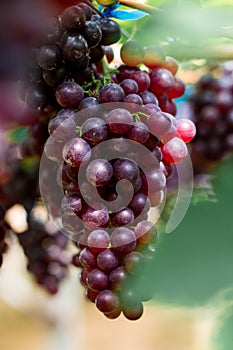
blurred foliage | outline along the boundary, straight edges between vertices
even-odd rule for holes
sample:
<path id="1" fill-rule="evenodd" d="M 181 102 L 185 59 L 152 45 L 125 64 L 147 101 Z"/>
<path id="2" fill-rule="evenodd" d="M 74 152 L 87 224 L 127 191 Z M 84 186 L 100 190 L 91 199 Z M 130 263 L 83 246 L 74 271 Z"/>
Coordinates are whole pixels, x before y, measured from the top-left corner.
<path id="1" fill-rule="evenodd" d="M 10 141 L 13 142 L 22 143 L 27 139 L 28 135 L 28 127 L 27 127 L 21 126 L 23 127 L 17 127 L 17 128 L 12 130 L 9 135 Z"/>
<path id="2" fill-rule="evenodd" d="M 203 305 L 213 298 L 221 291 L 233 286 L 233 276 L 232 272 L 233 260 L 232 248 L 233 246 L 233 221 L 232 208 L 233 188 L 232 184 L 233 164 L 233 159 L 223 164 L 215 171 L 213 183 L 216 195 L 217 202 L 209 201 L 199 202 L 197 206 L 194 200 L 182 222 L 173 233 L 167 235 L 160 232 L 159 242 L 154 257 L 147 266 L 146 271 L 146 283 L 142 285 L 138 276 L 136 283 L 135 288 L 146 288 L 154 294 L 154 301 L 161 302 L 192 306 Z"/>
<path id="3" fill-rule="evenodd" d="M 146 2 L 160 9 L 150 16 L 137 21 L 120 21 L 121 26 L 129 33 L 128 37 L 132 37 L 140 42 L 145 46 L 156 44 L 164 45 L 167 54 L 183 61 L 198 58 L 206 58 L 210 60 L 219 59 L 229 59 L 233 58 L 233 49 L 232 45 L 233 33 L 233 6 L 232 1 L 213 1 L 209 0 L 196 1 L 178 0 L 162 1 L 152 0 Z M 227 47 L 217 46 L 220 44 L 225 44 Z M 126 36 L 123 40 L 127 40 Z"/>
<path id="4" fill-rule="evenodd" d="M 212 340 L 214 350 L 231 350 L 233 347 L 233 331 L 232 333 L 233 327 L 233 306 L 232 306 L 230 307 L 229 307 L 226 313 L 222 315 L 222 316 L 217 324 L 217 329 L 215 329 L 215 333 Z"/>

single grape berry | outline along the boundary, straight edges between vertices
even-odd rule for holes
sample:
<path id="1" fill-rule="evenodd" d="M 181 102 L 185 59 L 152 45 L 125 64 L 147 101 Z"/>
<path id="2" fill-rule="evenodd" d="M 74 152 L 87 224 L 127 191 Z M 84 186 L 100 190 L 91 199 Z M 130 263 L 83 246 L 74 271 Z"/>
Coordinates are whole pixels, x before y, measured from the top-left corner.
<path id="1" fill-rule="evenodd" d="M 84 97 L 84 92 L 82 88 L 79 84 L 69 81 L 71 82 L 64 82 L 57 87 L 55 94 L 57 101 L 63 108 L 67 108 L 76 109 Z"/>
<path id="2" fill-rule="evenodd" d="M 186 143 L 192 141 L 196 134 L 196 127 L 194 123 L 191 120 L 187 119 L 179 119 L 177 122 L 177 133 L 182 140 Z"/>
<path id="3" fill-rule="evenodd" d="M 163 48 L 159 46 L 155 45 L 144 48 L 146 49 L 145 50 L 145 54 L 143 60 L 143 62 L 148 68 L 153 69 L 158 68 L 165 60 L 165 52 Z"/>
<path id="4" fill-rule="evenodd" d="M 177 137 L 174 137 L 174 138 L 167 142 L 162 148 L 162 152 L 164 160 L 170 163 L 174 163 L 176 164 L 182 161 L 186 158 L 188 152 L 186 144 L 185 145 L 184 141 Z"/>
<path id="5" fill-rule="evenodd" d="M 72 139 L 66 143 L 63 149 L 63 157 L 65 162 L 72 167 L 78 167 L 82 164 L 80 163 L 84 163 L 88 162 L 91 156 L 91 149 L 89 145 L 86 141 L 81 138 L 76 137 Z"/>
<path id="6" fill-rule="evenodd" d="M 136 41 L 130 40 L 123 44 L 120 51 L 120 55 L 123 62 L 125 64 L 129 66 L 136 66 L 141 63 L 143 62 L 144 57 L 145 53 L 144 49 L 141 45 L 141 44 Z"/>
<path id="7" fill-rule="evenodd" d="M 99 96 L 98 100 L 102 105 L 102 103 L 117 102 L 123 102 L 124 100 L 125 95 L 124 91 L 121 86 L 118 85 L 113 83 L 111 83 L 106 85 L 99 90 Z"/>

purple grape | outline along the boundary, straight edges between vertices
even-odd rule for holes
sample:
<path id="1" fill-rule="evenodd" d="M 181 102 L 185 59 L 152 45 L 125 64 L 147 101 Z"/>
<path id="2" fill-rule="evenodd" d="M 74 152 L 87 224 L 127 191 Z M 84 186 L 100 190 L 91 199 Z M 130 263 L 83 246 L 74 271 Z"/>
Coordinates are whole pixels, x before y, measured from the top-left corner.
<path id="1" fill-rule="evenodd" d="M 123 254 L 125 254 L 133 250 L 136 246 L 136 239 L 135 235 L 133 231 L 125 227 L 119 227 L 121 228 L 117 228 L 112 232 L 111 237 L 111 246 L 113 250 Z"/>
<path id="2" fill-rule="evenodd" d="M 172 124 L 170 115 L 166 113 L 162 112 L 158 112 L 153 114 L 149 117 L 147 125 L 148 125 L 149 129 L 156 137 L 166 134 L 170 129 Z"/>
<path id="3" fill-rule="evenodd" d="M 112 167 L 110 163 L 104 159 L 96 159 L 89 163 L 89 164 L 86 170 L 86 175 L 87 179 L 90 183 L 96 187 L 101 187 L 107 185 L 111 180 L 113 175 L 113 171 Z"/>
<path id="4" fill-rule="evenodd" d="M 99 118 L 90 118 L 85 121 L 82 126 L 82 138 L 87 141 L 90 145 L 94 146 L 102 142 L 108 138 L 108 131 L 106 123 L 101 119 Z"/>
<path id="5" fill-rule="evenodd" d="M 113 227 L 119 227 L 132 224 L 134 221 L 134 215 L 133 211 L 129 208 L 125 207 L 127 208 L 122 209 L 121 211 L 117 212 L 112 215 L 111 223 Z"/>
<path id="6" fill-rule="evenodd" d="M 65 162 L 72 167 L 78 167 L 82 164 L 88 162 L 91 156 L 91 149 L 89 145 L 86 141 L 81 138 L 76 137 L 72 139 L 66 143 L 63 149 L 63 157 Z"/>
<path id="7" fill-rule="evenodd" d="M 166 184 L 166 178 L 162 171 L 159 169 L 151 169 L 147 171 L 145 175 L 148 183 L 150 193 L 151 192 L 155 192 L 159 191 L 164 188 L 165 188 Z"/>
<path id="8" fill-rule="evenodd" d="M 113 168 L 114 176 L 116 179 L 118 181 L 123 179 L 133 183 L 136 181 L 139 176 L 139 169 L 136 163 L 133 161 L 129 159 L 125 158 L 120 158 L 122 159 L 119 159 L 114 163 Z"/>
<path id="9" fill-rule="evenodd" d="M 86 278 L 86 281 L 88 288 L 92 289 L 90 290 L 99 291 L 104 290 L 108 288 L 109 281 L 108 280 L 108 275 L 104 272 L 99 269 L 96 268 L 89 272 Z"/>
<path id="10" fill-rule="evenodd" d="M 99 90 L 99 103 L 121 102 L 125 101 L 124 100 L 125 95 L 124 91 L 119 85 L 112 83 L 106 85 Z"/>
<path id="11" fill-rule="evenodd" d="M 135 122 L 131 128 L 127 133 L 127 135 L 128 139 L 132 140 L 141 144 L 143 144 L 148 140 L 149 136 L 149 130 L 147 126 L 144 123 L 140 122 Z"/>
<path id="12" fill-rule="evenodd" d="M 110 290 L 104 290 L 100 292 L 96 298 L 96 305 L 98 309 L 102 312 L 107 313 L 111 313 L 115 311 L 115 310 L 119 308 L 120 304 L 118 296 L 115 294 Z"/>
<path id="13" fill-rule="evenodd" d="M 58 113 L 57 117 L 51 119 L 48 127 L 50 135 L 58 142 L 66 142 L 75 137 L 77 133 L 76 131 L 76 127 L 74 119 L 69 116 L 68 117 L 69 113 L 65 114 L 65 112 L 61 114 Z M 67 110 L 72 114 L 73 110 Z"/>
<path id="14" fill-rule="evenodd" d="M 71 82 L 64 82 L 62 83 L 57 87 L 55 95 L 58 103 L 64 108 L 76 109 L 82 100 L 84 96 L 84 92 L 82 88 L 79 84 L 69 81 Z"/>
<path id="15" fill-rule="evenodd" d="M 149 211 L 150 207 L 150 202 L 147 196 L 146 197 L 143 193 L 139 193 L 135 195 L 131 201 L 128 206 L 133 211 L 135 218 L 143 212 L 146 213 Z"/>
<path id="16" fill-rule="evenodd" d="M 86 19 L 85 13 L 82 8 L 76 5 L 68 7 L 65 9 L 64 9 L 60 16 L 61 23 L 62 27 L 66 30 L 75 31 L 77 31 L 84 27 Z"/>
<path id="17" fill-rule="evenodd" d="M 158 105 L 158 101 L 157 97 L 151 92 L 149 91 L 145 91 L 143 92 L 142 92 L 138 95 L 140 96 L 142 100 L 144 105 L 151 104 L 153 104 Z"/>
<path id="18" fill-rule="evenodd" d="M 86 21 L 85 25 L 81 32 L 83 36 L 87 42 L 88 44 L 89 49 L 98 45 L 102 37 L 102 32 L 100 27 L 96 22 L 90 21 Z"/>
<path id="19" fill-rule="evenodd" d="M 108 114 L 107 119 L 107 123 L 109 128 L 111 132 L 115 133 L 122 134 L 128 131 L 131 127 L 133 123 L 133 118 L 130 112 L 125 109 L 121 108 L 118 108 L 113 110 Z"/>
<path id="20" fill-rule="evenodd" d="M 65 196 L 62 202 L 62 210 L 68 215 L 79 215 L 82 209 L 82 198 L 79 194 L 75 193 Z"/>
<path id="21" fill-rule="evenodd" d="M 49 45 L 44 45 L 39 48 L 37 52 L 37 61 L 40 67 L 45 70 L 53 70 L 61 66 L 62 59 L 62 55 L 61 51 L 57 45 L 47 44 Z"/>
<path id="22" fill-rule="evenodd" d="M 108 249 L 99 253 L 97 257 L 97 265 L 102 271 L 106 272 L 110 272 L 116 268 L 119 264 L 119 260 L 117 254 L 111 250 L 109 249 Z"/>
<path id="23" fill-rule="evenodd" d="M 131 79 L 127 79 L 123 80 L 120 84 L 120 85 L 123 89 L 125 93 L 126 96 L 130 94 L 136 94 L 138 91 L 138 85 L 135 80 Z"/>
<path id="24" fill-rule="evenodd" d="M 119 24 L 111 19 L 107 18 L 101 18 L 99 22 L 101 28 L 102 34 L 102 38 L 100 44 L 105 46 L 114 44 L 115 43 L 120 39 L 121 35 L 121 30 Z"/>
<path id="25" fill-rule="evenodd" d="M 79 260 L 82 266 L 88 268 L 92 268 L 96 267 L 97 263 L 97 260 L 95 255 L 91 252 L 89 248 L 88 249 L 87 247 L 82 250 L 81 251 L 79 255 Z"/>
<path id="26" fill-rule="evenodd" d="M 155 94 L 157 97 L 157 95 L 161 95 L 165 93 L 170 89 L 172 88 L 175 82 L 174 77 L 171 72 L 166 69 L 162 68 L 156 68 L 158 69 L 153 69 L 150 74 L 150 81 L 151 79 L 150 88 L 151 92 Z"/>
<path id="27" fill-rule="evenodd" d="M 99 229 L 100 230 L 95 230 L 90 233 L 87 240 L 88 246 L 91 251 L 98 254 L 99 253 L 104 250 L 107 249 L 110 243 L 110 237 L 108 233 L 106 231 Z"/>
<path id="28" fill-rule="evenodd" d="M 109 222 L 109 216 L 108 209 L 101 203 L 93 203 L 94 207 L 86 206 L 83 210 L 81 214 L 82 221 L 84 226 L 89 229 L 95 229 L 107 227 Z"/>

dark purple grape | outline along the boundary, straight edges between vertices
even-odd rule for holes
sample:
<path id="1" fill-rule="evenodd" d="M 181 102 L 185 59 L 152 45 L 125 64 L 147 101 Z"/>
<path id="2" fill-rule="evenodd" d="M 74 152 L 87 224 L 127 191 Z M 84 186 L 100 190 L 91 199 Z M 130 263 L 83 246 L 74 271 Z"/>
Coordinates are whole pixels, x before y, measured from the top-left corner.
<path id="1" fill-rule="evenodd" d="M 85 97 L 80 103 L 78 108 L 79 110 L 79 111 L 88 108 L 86 109 L 91 108 L 97 106 L 99 104 L 97 99 L 93 97 Z"/>
<path id="2" fill-rule="evenodd" d="M 99 90 L 99 103 L 119 102 L 123 102 L 124 100 L 125 95 L 124 91 L 119 85 L 112 83 L 106 85 Z"/>
<path id="3" fill-rule="evenodd" d="M 84 226 L 89 229 L 93 229 L 104 228 L 108 226 L 109 220 L 109 214 L 107 208 L 101 203 L 93 203 L 93 207 L 87 206 L 82 212 L 81 216 L 83 223 Z"/>
<path id="4" fill-rule="evenodd" d="M 77 5 L 84 11 L 86 18 L 86 19 L 88 22 L 91 18 L 93 14 L 94 13 L 92 8 L 85 3 L 83 2 L 81 2 Z"/>
<path id="5" fill-rule="evenodd" d="M 130 94 L 136 94 L 138 91 L 138 85 L 136 81 L 132 79 L 127 79 L 123 80 L 120 84 L 120 85 L 123 89 L 125 93 L 126 96 Z"/>
<path id="6" fill-rule="evenodd" d="M 37 52 L 37 61 L 40 67 L 45 70 L 51 70 L 56 69 L 61 66 L 62 60 L 62 53 L 58 46 L 50 44 L 48 44 L 40 47 Z"/>
<path id="7" fill-rule="evenodd" d="M 86 40 L 88 44 L 88 47 L 91 48 L 97 46 L 100 41 L 102 37 L 102 32 L 100 26 L 95 22 L 90 21 L 86 21 L 84 28 L 82 30 L 82 34 L 83 36 Z"/>
<path id="8" fill-rule="evenodd" d="M 96 305 L 98 309 L 102 312 L 107 313 L 113 312 L 117 309 L 119 308 L 120 304 L 118 296 L 115 294 L 110 290 L 104 290 L 100 292 L 96 298 Z"/>
<path id="9" fill-rule="evenodd" d="M 129 204 L 129 208 L 133 211 L 135 218 L 143 212 L 146 213 L 149 211 L 150 207 L 150 202 L 147 196 L 142 193 L 137 193 L 133 198 Z"/>
<path id="10" fill-rule="evenodd" d="M 130 112 L 125 109 L 121 108 L 119 108 L 112 110 L 107 116 L 107 123 L 109 128 L 111 132 L 115 133 L 122 134 L 128 131 L 131 127 L 133 123 L 133 118 Z"/>
<path id="11" fill-rule="evenodd" d="M 87 278 L 86 276 L 86 281 L 88 288 L 92 289 L 90 290 L 99 291 L 104 290 L 108 288 L 109 281 L 108 280 L 108 275 L 104 272 L 99 269 L 95 268 L 95 269 L 88 273 Z"/>
<path id="12" fill-rule="evenodd" d="M 140 144 L 143 144 L 148 140 L 149 136 L 149 130 L 145 123 L 139 122 L 135 122 L 128 132 L 127 131 L 127 135 L 128 139 L 132 140 Z"/>
<path id="13" fill-rule="evenodd" d="M 129 159 L 125 158 L 121 158 L 116 161 L 113 166 L 114 177 L 115 177 L 117 181 L 124 179 L 132 183 L 134 183 L 137 179 L 139 175 L 139 169 L 136 163 L 133 161 Z"/>
<path id="14" fill-rule="evenodd" d="M 104 230 L 98 229 L 99 230 L 95 230 L 90 233 L 87 240 L 88 246 L 91 251 L 98 254 L 99 253 L 104 250 L 107 249 L 110 243 L 110 237 L 108 233 Z"/>
<path id="15" fill-rule="evenodd" d="M 84 97 L 84 92 L 82 88 L 79 84 L 69 81 L 71 82 L 64 82 L 62 83 L 57 87 L 55 95 L 58 103 L 64 108 L 76 109 Z"/>
<path id="16" fill-rule="evenodd" d="M 157 98 L 152 92 L 148 91 L 144 91 L 139 94 L 142 100 L 144 105 L 151 104 L 159 105 L 158 104 L 158 100 Z"/>
<path id="17" fill-rule="evenodd" d="M 81 34 L 71 34 L 67 35 L 64 35 L 62 42 L 62 47 L 64 56 L 68 61 L 73 62 L 76 66 L 78 62 L 83 62 L 83 60 L 87 57 L 88 51 L 88 46 L 87 42 Z"/>
<path id="18" fill-rule="evenodd" d="M 64 81 L 66 77 L 66 71 L 65 67 L 61 67 L 53 70 L 44 70 L 43 73 L 43 78 L 48 85 L 53 87 L 57 87 L 56 86 Z"/>
<path id="19" fill-rule="evenodd" d="M 171 72 L 166 69 L 162 68 L 156 68 L 158 69 L 153 69 L 150 74 L 150 81 L 151 79 L 150 87 L 150 91 L 156 95 L 161 95 L 165 93 L 170 89 L 173 87 L 175 82 L 174 77 Z"/>
<path id="20" fill-rule="evenodd" d="M 90 145 L 94 146 L 102 142 L 108 138 L 108 131 L 106 123 L 101 119 L 99 118 L 89 118 L 83 123 L 82 128 L 82 138 L 87 141 Z"/>
<path id="21" fill-rule="evenodd" d="M 81 138 L 77 138 L 72 139 L 66 143 L 63 149 L 63 157 L 65 162 L 72 167 L 79 167 L 80 165 L 85 163 L 89 161 L 91 156 L 91 149 L 89 145 L 86 141 Z"/>
<path id="22" fill-rule="evenodd" d="M 88 247 L 87 247 L 82 250 L 81 251 L 79 255 L 79 260 L 82 266 L 88 268 L 95 268 L 97 264 L 97 262 L 96 255 L 93 254 Z"/>
<path id="23" fill-rule="evenodd" d="M 111 46 L 103 46 L 105 55 L 108 63 L 111 63 L 114 59 L 114 52 Z"/>
<path id="24" fill-rule="evenodd" d="M 117 228 L 112 232 L 111 237 L 111 246 L 113 250 L 123 254 L 125 254 L 133 250 L 136 246 L 136 239 L 135 235 L 133 231 L 125 227 L 119 227 L 121 228 Z"/>
<path id="25" fill-rule="evenodd" d="M 42 110 L 47 106 L 49 102 L 47 96 L 46 91 L 41 88 L 37 86 L 31 86 L 27 91 L 25 97 L 25 101 L 28 107 L 34 110 Z"/>
<path id="26" fill-rule="evenodd" d="M 76 126 L 74 119 L 71 117 L 69 117 L 69 113 L 67 111 L 67 115 L 65 112 L 57 115 L 56 117 L 51 119 L 48 126 L 49 134 L 58 142 L 66 142 L 73 138 L 77 135 Z M 73 110 L 72 109 L 70 115 L 72 115 Z"/>
<path id="27" fill-rule="evenodd" d="M 60 18 L 62 27 L 66 30 L 73 31 L 77 31 L 84 27 L 86 19 L 85 13 L 82 8 L 76 5 L 68 7 L 61 13 Z"/>
<path id="28" fill-rule="evenodd" d="M 87 289 L 86 292 L 86 296 L 88 300 L 94 303 L 95 303 L 95 300 L 97 296 L 99 293 L 99 291 L 94 291 L 90 289 Z"/>
<path id="29" fill-rule="evenodd" d="M 136 113 L 140 111 L 142 106 L 143 102 L 140 96 L 136 94 L 128 94 L 124 99 L 124 101 L 127 105 L 127 109 L 132 113 Z"/>
<path id="30" fill-rule="evenodd" d="M 121 35 L 121 30 L 119 24 L 111 19 L 107 18 L 101 18 L 99 22 L 99 24 L 101 28 L 102 34 L 102 38 L 100 44 L 105 46 L 114 44 L 115 43 L 120 39 Z"/>
<path id="31" fill-rule="evenodd" d="M 89 164 L 86 170 L 86 175 L 87 179 L 90 183 L 96 187 L 101 187 L 107 185 L 111 180 L 113 175 L 113 171 L 112 166 L 109 162 L 104 159 L 96 159 L 89 163 Z"/>
<path id="32" fill-rule="evenodd" d="M 82 209 L 82 198 L 79 194 L 75 193 L 65 196 L 62 202 L 62 209 L 64 212 L 65 213 L 69 215 L 79 215 Z"/>
<path id="33" fill-rule="evenodd" d="M 134 221 L 134 215 L 133 211 L 129 208 L 126 207 L 120 211 L 113 214 L 112 217 L 111 222 L 113 227 L 119 227 L 132 224 Z"/>
<path id="34" fill-rule="evenodd" d="M 97 63 L 101 61 L 104 56 L 105 52 L 103 47 L 99 45 L 95 47 L 94 47 L 89 50 L 89 55 L 91 63 Z"/>
<path id="35" fill-rule="evenodd" d="M 107 249 L 98 254 L 97 259 L 97 265 L 102 271 L 106 272 L 110 272 L 116 268 L 119 264 L 119 259 L 116 253 L 109 249 Z"/>
<path id="36" fill-rule="evenodd" d="M 149 75 L 145 72 L 138 70 L 140 71 L 134 71 L 130 74 L 130 78 L 136 81 L 138 86 L 138 93 L 144 92 L 144 91 L 148 90 L 148 89 L 150 85 L 150 79 Z"/>

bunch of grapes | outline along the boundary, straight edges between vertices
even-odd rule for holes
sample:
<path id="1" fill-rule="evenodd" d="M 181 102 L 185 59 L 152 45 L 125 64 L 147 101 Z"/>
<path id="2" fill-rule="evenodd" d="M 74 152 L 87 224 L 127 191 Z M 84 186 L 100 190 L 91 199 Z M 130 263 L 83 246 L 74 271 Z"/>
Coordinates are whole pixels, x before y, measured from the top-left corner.
<path id="1" fill-rule="evenodd" d="M 121 312 L 129 319 L 134 320 L 139 318 L 143 312 L 142 301 L 147 300 L 148 296 L 136 295 L 131 288 L 124 289 L 124 281 L 128 281 L 134 273 L 136 267 L 142 265 L 146 258 L 156 237 L 155 224 L 148 220 L 149 209 L 154 208 L 159 212 L 163 204 L 166 190 L 166 180 L 171 174 L 172 164 L 181 162 L 187 156 L 187 148 L 185 142 L 192 140 L 194 127 L 190 122 L 188 128 L 183 128 L 184 121 L 178 125 L 174 115 L 162 111 L 154 94 L 148 90 L 150 83 L 150 75 L 137 68 L 130 69 L 126 66 L 120 66 L 118 78 L 122 83 L 109 83 L 101 88 L 96 97 L 83 97 L 79 105 L 77 114 L 72 108 L 62 108 L 55 118 L 51 119 L 49 126 L 50 137 L 45 146 L 45 154 L 49 159 L 58 163 L 58 182 L 62 189 L 64 196 L 58 203 L 57 220 L 61 217 L 62 229 L 75 240 L 80 251 L 74 258 L 74 264 L 82 269 L 80 277 L 81 283 L 85 286 L 87 298 L 96 304 L 98 309 L 111 319 L 119 316 Z M 42 183 L 42 191 L 46 188 L 44 194 L 50 198 L 54 179 L 53 175 L 48 188 L 48 179 Z M 63 88 L 58 97 L 70 96 Z M 158 91 L 168 76 L 157 84 Z M 140 79 L 134 79 L 133 72 L 140 73 Z M 130 70 L 130 79 L 121 76 Z M 149 83 L 143 86 L 143 76 Z M 135 98 L 128 101 L 127 96 Z"/>
<path id="2" fill-rule="evenodd" d="M 175 77 L 179 66 L 174 59 L 166 56 L 163 50 L 157 46 L 144 48 L 135 41 L 127 41 L 121 48 L 122 63 L 113 73 L 106 68 L 106 63 L 114 58 L 110 45 L 118 41 L 121 36 L 120 26 L 114 21 L 96 14 L 92 7 L 80 2 L 75 6 L 70 6 L 49 23 L 49 28 L 38 47 L 34 48 L 25 76 L 21 83 L 21 97 L 31 109 L 38 111 L 39 115 L 38 121 L 30 128 L 29 137 L 23 144 L 23 155 L 41 155 L 45 144 L 40 169 L 40 191 L 45 204 L 58 229 L 74 240 L 79 250 L 73 258 L 73 264 L 81 268 L 80 279 L 86 290 L 87 298 L 96 304 L 97 308 L 111 319 L 118 317 L 122 312 L 128 319 L 135 320 L 141 317 L 143 310 L 142 301 L 148 300 L 148 295 L 137 294 L 130 286 L 136 273 L 149 257 L 156 241 L 157 233 L 155 223 L 150 221 L 149 215 L 151 207 L 159 218 L 166 196 L 166 181 L 171 176 L 173 165 L 183 161 L 187 155 L 187 143 L 194 137 L 195 131 L 194 123 L 184 120 L 175 120 L 176 106 L 173 100 L 184 93 L 185 87 L 181 79 Z M 56 254 L 61 252 L 61 248 L 47 249 L 47 243 L 51 238 L 46 228 L 35 226 L 29 222 L 29 230 L 19 237 L 29 261 L 29 268 L 36 276 L 38 281 L 53 293 L 57 290 L 58 276 L 63 275 L 64 269 L 59 268 L 61 262 Z M 55 256 L 56 269 L 51 268 L 51 257 L 47 251 Z"/>
<path id="3" fill-rule="evenodd" d="M 56 294 L 59 288 L 60 282 L 67 276 L 68 266 L 71 260 L 71 256 L 67 250 L 68 238 L 60 232 L 50 223 L 37 218 L 33 213 L 34 208 L 29 215 L 28 226 L 27 230 L 17 235 L 20 244 L 28 261 L 27 268 L 29 272 L 33 274 L 38 284 L 47 290 L 51 294 Z"/>
<path id="4" fill-rule="evenodd" d="M 233 65 L 232 61 L 229 61 L 224 64 L 216 67 L 214 69 L 203 76 L 196 85 L 194 93 L 190 96 L 189 103 L 191 108 L 193 121 L 195 122 L 197 129 L 197 133 L 192 143 L 191 154 L 195 171 L 200 172 L 212 169 L 218 162 L 226 156 L 232 153 L 233 149 Z"/>

